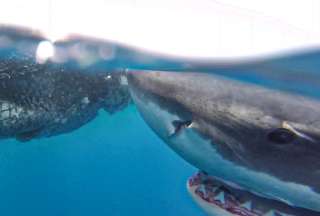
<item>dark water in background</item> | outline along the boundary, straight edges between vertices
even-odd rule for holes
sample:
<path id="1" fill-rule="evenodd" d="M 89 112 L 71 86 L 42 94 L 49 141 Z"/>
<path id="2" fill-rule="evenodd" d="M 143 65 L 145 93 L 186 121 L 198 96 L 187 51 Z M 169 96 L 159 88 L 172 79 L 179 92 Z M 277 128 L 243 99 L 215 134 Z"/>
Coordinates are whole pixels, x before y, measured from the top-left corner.
<path id="1" fill-rule="evenodd" d="M 24 143 L 20 143 L 13 140 L 1 141 L 0 152 L 0 215 L 11 216 L 31 215 L 35 216 L 78 215 L 106 215 L 115 216 L 138 215 L 153 215 L 157 216 L 172 215 L 205 215 L 188 196 L 186 189 L 186 179 L 197 170 L 180 158 L 159 139 L 146 125 L 136 111 L 135 107 L 131 106 L 124 111 L 110 116 L 102 110 L 96 119 L 75 132 L 51 138 L 47 138 Z"/>

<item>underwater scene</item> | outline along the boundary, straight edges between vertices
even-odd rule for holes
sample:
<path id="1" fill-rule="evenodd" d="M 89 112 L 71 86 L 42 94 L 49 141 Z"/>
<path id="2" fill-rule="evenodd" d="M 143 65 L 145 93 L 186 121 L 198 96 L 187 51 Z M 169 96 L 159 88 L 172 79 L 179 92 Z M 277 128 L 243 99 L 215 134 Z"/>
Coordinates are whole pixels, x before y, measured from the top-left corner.
<path id="1" fill-rule="evenodd" d="M 131 106 L 120 113 L 110 115 L 101 110 L 96 119 L 74 132 L 56 137 L 31 141 L 27 143 L 22 143 L 12 140 L 3 141 L 1 157 L 1 203 L 0 208 L 3 215 L 87 215 L 91 214 L 104 215 L 205 215 L 192 201 L 186 191 L 186 180 L 197 170 L 177 156 L 148 128 L 139 115 L 135 107 Z"/>
<path id="2" fill-rule="evenodd" d="M 1 141 L 0 162 L 0 213 L 7 216 L 24 215 L 152 215 L 279 216 L 309 216 L 320 215 L 320 120 L 319 109 L 320 105 L 319 48 L 306 49 L 269 56 L 229 61 L 215 59 L 185 58 L 162 55 L 114 42 L 82 35 L 74 35 L 52 42 L 35 29 L 15 26 L 0 26 L 0 135 Z"/>

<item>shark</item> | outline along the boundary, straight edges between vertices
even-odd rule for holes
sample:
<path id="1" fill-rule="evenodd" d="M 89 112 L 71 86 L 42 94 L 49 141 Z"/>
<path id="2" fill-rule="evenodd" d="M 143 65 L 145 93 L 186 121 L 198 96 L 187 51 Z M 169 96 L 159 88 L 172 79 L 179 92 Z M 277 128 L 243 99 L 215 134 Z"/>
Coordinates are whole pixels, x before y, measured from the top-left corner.
<path id="1" fill-rule="evenodd" d="M 167 145 L 188 162 L 199 169 L 199 173 L 189 179 L 187 183 L 188 190 L 195 201 L 211 215 L 225 215 L 282 216 L 286 215 L 305 216 L 320 215 L 320 114 L 319 110 L 320 102 L 316 97 L 258 84 L 240 79 L 235 79 L 221 74 L 192 72 L 185 73 L 170 71 L 133 70 L 128 72 L 127 77 L 132 98 L 144 120 L 151 128 Z"/>

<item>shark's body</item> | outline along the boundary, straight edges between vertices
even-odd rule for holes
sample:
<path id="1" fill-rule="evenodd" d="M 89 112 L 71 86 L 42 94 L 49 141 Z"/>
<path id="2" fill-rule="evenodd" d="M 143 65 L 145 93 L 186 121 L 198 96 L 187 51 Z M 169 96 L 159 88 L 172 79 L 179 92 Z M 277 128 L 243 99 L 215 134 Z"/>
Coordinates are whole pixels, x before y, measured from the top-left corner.
<path id="1" fill-rule="evenodd" d="M 264 200 L 274 200 L 276 204 L 270 203 L 262 208 L 256 207 L 251 215 L 259 215 L 266 214 L 270 211 L 285 213 L 291 215 L 320 215 L 320 110 L 320 101 L 299 95 L 279 91 L 248 83 L 232 80 L 221 76 L 196 73 L 184 73 L 149 71 L 134 71 L 129 73 L 128 78 L 133 99 L 145 120 L 158 135 L 173 149 L 185 159 L 223 184 L 245 191 Z M 265 201 L 260 201 L 260 205 L 264 205 Z M 253 214 L 255 210 L 257 214 Z"/>

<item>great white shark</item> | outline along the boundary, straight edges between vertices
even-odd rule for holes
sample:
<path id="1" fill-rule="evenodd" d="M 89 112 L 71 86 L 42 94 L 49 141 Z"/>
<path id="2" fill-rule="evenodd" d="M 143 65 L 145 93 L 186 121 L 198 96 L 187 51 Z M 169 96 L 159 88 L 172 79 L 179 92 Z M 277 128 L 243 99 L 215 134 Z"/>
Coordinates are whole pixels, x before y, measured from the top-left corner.
<path id="1" fill-rule="evenodd" d="M 215 74 L 199 73 L 194 72 L 186 73 L 158 71 L 129 71 L 127 76 L 132 98 L 144 119 L 154 131 L 158 135 L 177 153 L 187 161 L 202 171 L 188 181 L 188 189 L 196 201 L 212 215 L 294 215 L 305 216 L 320 215 L 320 101 L 316 98 L 264 86 Z"/>

